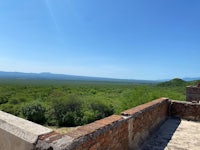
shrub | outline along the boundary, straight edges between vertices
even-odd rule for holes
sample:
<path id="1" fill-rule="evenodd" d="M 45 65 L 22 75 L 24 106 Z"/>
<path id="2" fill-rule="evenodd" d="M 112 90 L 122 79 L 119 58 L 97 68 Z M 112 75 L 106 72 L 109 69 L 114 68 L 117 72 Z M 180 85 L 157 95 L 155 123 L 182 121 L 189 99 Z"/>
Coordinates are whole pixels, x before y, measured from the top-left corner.
<path id="1" fill-rule="evenodd" d="M 12 104 L 16 105 L 20 103 L 20 100 L 17 98 L 14 98 L 10 99 L 9 103 Z"/>
<path id="2" fill-rule="evenodd" d="M 1 110 L 6 112 L 17 116 L 20 115 L 20 106 L 19 105 L 15 105 L 7 103 L 6 103 L 1 106 Z"/>
<path id="3" fill-rule="evenodd" d="M 29 103 L 23 106 L 21 110 L 24 117 L 29 120 L 34 122 L 39 123 L 41 124 L 45 122 L 45 109 L 40 103 L 36 102 L 31 102 L 33 103 Z"/>
<path id="4" fill-rule="evenodd" d="M 114 109 L 112 105 L 108 105 L 100 101 L 91 101 L 87 106 L 86 111 L 84 111 L 84 115 L 83 120 L 84 123 L 89 123 L 99 119 L 101 119 L 111 115 L 114 113 Z"/>
<path id="5" fill-rule="evenodd" d="M 83 102 L 77 97 L 75 96 L 70 96 L 65 99 L 58 99 L 53 101 L 52 105 L 54 112 L 55 118 L 57 119 L 59 127 L 60 126 L 74 126 L 81 125 L 82 123 L 82 118 L 83 116 L 81 110 Z"/>
<path id="6" fill-rule="evenodd" d="M 5 96 L 0 96 L 0 104 L 3 104 L 8 102 L 8 98 Z"/>
<path id="7" fill-rule="evenodd" d="M 96 116 L 96 119 L 101 119 L 113 114 L 114 112 L 113 106 L 111 105 L 107 105 L 104 103 L 100 101 L 94 101 L 96 102 L 91 102 L 90 106 L 90 110 L 91 109 L 95 112 Z"/>
<path id="8" fill-rule="evenodd" d="M 84 124 L 86 124 L 92 122 L 96 120 L 96 116 L 94 112 L 95 111 L 89 110 L 85 110 L 84 113 L 83 120 L 82 120 Z"/>

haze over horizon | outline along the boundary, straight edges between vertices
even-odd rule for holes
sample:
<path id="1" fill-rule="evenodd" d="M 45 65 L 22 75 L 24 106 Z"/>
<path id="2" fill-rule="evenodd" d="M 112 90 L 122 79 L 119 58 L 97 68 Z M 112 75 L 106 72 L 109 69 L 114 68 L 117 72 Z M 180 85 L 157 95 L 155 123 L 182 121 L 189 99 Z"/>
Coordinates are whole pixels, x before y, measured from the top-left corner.
<path id="1" fill-rule="evenodd" d="M 35 73 L 46 72 L 61 74 L 126 79 L 137 79 L 152 80 L 191 77 L 200 77 L 199 63 L 200 49 L 200 1 L 196 0 L 192 1 L 175 1 L 171 0 L 167 1 L 153 0 L 152 1 L 144 0 L 137 1 L 129 0 L 125 1 L 115 0 L 106 1 L 106 0 L 99 1 L 87 0 L 83 1 L 79 0 L 59 0 L 55 1 L 51 0 L 33 0 L 25 1 L 21 0 L 17 1 L 11 0 L 0 1 L 0 70 L 3 71 L 31 72 Z"/>

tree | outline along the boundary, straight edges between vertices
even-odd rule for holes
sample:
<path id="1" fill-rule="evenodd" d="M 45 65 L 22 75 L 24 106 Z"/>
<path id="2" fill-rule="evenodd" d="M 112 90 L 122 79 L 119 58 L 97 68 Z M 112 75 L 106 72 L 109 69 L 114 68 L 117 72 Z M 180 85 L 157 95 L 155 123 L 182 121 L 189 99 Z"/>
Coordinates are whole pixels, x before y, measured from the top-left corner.
<path id="1" fill-rule="evenodd" d="M 112 105 L 109 105 L 104 103 L 100 101 L 90 101 L 88 105 L 87 106 L 86 111 L 84 111 L 83 122 L 85 123 L 89 123 L 99 119 L 101 119 L 111 115 L 114 113 L 114 109 Z"/>
<path id="2" fill-rule="evenodd" d="M 77 97 L 73 95 L 71 96 L 70 96 L 65 99 L 59 99 L 55 100 L 52 102 L 52 106 L 54 110 L 54 114 L 59 126 L 74 126 L 81 125 L 82 123 L 82 118 L 83 116 L 81 110 L 83 102 Z"/>
<path id="3" fill-rule="evenodd" d="M 24 117 L 28 120 L 41 124 L 45 122 L 45 109 L 40 103 L 36 102 L 31 102 L 33 103 L 29 103 L 23 106 L 21 110 L 22 110 L 22 113 Z"/>

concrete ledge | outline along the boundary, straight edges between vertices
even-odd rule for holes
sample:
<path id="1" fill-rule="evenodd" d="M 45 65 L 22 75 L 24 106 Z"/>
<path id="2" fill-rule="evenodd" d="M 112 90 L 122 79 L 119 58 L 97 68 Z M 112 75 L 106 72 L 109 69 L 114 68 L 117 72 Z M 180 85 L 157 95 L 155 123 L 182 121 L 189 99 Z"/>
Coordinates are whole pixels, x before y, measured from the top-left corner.
<path id="1" fill-rule="evenodd" d="M 15 142 L 11 140 L 20 139 L 21 139 L 22 144 L 24 142 L 31 144 L 35 144 L 36 143 L 39 136 L 45 134 L 52 132 L 52 130 L 43 126 L 37 124 L 15 116 L 4 112 L 2 111 L 0 111 L 0 131 L 3 131 L 5 137 L 1 136 L 3 135 L 1 134 L 0 138 L 2 143 L 4 139 L 7 140 L 8 140 L 9 135 L 12 135 L 16 138 L 10 139 L 10 143 L 15 143 Z M 7 131 L 7 135 L 6 133 Z M 6 147 L 5 149 L 7 149 Z"/>
<path id="2" fill-rule="evenodd" d="M 69 147 L 70 147 L 70 146 L 73 142 L 74 138 L 72 138 L 66 135 L 57 133 L 55 132 L 50 132 L 52 133 L 42 135 L 40 136 L 39 137 L 36 147 L 34 150 L 66 150 L 66 147 Z M 67 148 L 69 149 L 71 148 Z"/>

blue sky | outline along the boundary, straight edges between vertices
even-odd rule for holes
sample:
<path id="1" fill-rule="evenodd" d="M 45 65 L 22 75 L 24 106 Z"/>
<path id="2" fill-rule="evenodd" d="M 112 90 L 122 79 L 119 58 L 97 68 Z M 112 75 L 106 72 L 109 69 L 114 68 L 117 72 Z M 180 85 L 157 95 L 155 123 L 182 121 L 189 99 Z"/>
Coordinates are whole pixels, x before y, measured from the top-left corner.
<path id="1" fill-rule="evenodd" d="M 140 79 L 149 79 L 153 80 L 180 77 L 200 77 L 200 71 L 199 67 L 200 47 L 200 0 L 194 0 L 193 1 L 183 0 L 87 0 L 5 0 L 0 1 L 0 71 L 41 72 L 47 72 L 68 74 L 89 76 L 119 78 Z"/>

